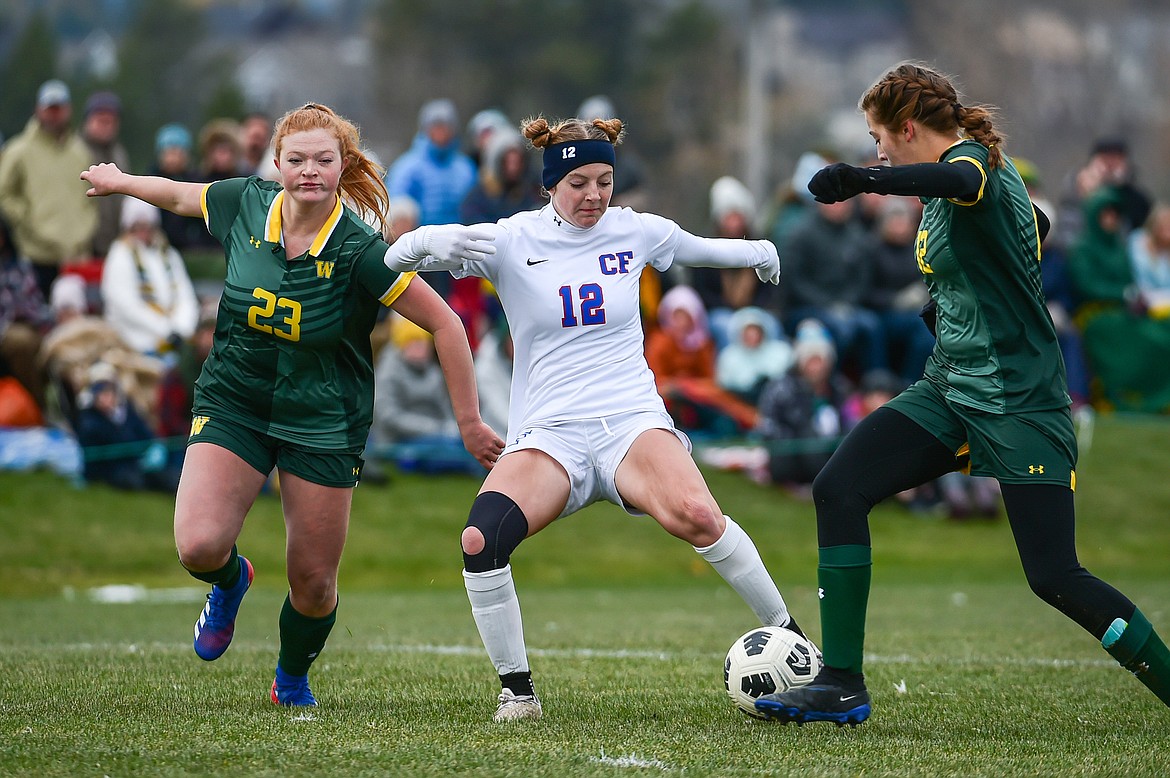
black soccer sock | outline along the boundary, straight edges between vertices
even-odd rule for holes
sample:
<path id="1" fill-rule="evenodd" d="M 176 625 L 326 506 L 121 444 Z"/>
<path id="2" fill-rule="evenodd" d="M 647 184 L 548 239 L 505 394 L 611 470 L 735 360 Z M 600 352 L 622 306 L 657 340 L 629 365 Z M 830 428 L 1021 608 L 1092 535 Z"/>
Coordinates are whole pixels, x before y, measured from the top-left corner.
<path id="1" fill-rule="evenodd" d="M 865 691 L 864 674 L 860 672 L 853 672 L 849 670 L 825 665 L 821 671 L 816 677 L 814 683 L 821 684 L 827 684 L 839 687 L 850 692 Z"/>
<path id="2" fill-rule="evenodd" d="M 531 672 L 516 672 L 499 675 L 501 687 L 509 689 L 512 693 L 518 696 L 535 695 Z"/>
<path id="3" fill-rule="evenodd" d="M 230 589 L 238 583 L 242 570 L 243 565 L 240 561 L 236 546 L 233 544 L 227 563 L 217 570 L 203 572 L 190 570 L 184 566 L 192 577 L 219 587 L 223 589 Z"/>

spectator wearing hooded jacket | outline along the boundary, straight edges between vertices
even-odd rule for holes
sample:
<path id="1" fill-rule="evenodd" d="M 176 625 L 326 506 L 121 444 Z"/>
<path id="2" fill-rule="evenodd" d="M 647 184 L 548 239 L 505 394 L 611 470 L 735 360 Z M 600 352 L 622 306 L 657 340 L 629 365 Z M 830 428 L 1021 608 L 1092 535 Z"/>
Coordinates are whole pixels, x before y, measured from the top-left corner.
<path id="1" fill-rule="evenodd" d="M 670 413 L 680 427 L 689 432 L 709 433 L 718 436 L 731 435 L 751 429 L 757 420 L 755 408 L 719 386 L 715 380 L 716 350 L 708 326 L 706 312 L 698 295 L 690 286 L 679 285 L 673 288 L 663 296 L 658 311 L 660 327 L 649 334 L 646 344 L 646 360 L 655 377 L 656 386 Z"/>
<path id="2" fill-rule="evenodd" d="M 380 353 L 375 366 L 375 394 L 372 436 L 375 443 L 381 445 L 410 442 L 422 438 L 448 438 L 458 444 L 458 428 L 430 334 L 408 319 L 392 315 L 390 329 L 391 343 Z"/>
<path id="3" fill-rule="evenodd" d="M 460 150 L 458 115 L 454 103 L 447 99 L 435 99 L 424 104 L 420 109 L 418 121 L 419 130 L 410 148 L 390 165 L 385 178 L 389 198 L 409 195 L 419 206 L 418 226 L 460 223 L 460 206 L 477 181 L 477 170 L 471 159 Z M 434 274 L 430 280 L 432 286 L 445 298 L 449 296 L 452 281 L 447 274 Z"/>
<path id="4" fill-rule="evenodd" d="M 385 177 L 390 198 L 407 193 L 420 205 L 420 226 L 458 223 L 460 219 L 459 207 L 476 182 L 477 173 L 472 161 L 460 150 L 456 107 L 449 99 L 436 99 L 423 104 L 419 114 L 419 131 L 410 148 L 391 165 Z"/>
<path id="5" fill-rule="evenodd" d="M 432 334 L 400 315 L 392 315 L 390 327 L 391 343 L 379 353 L 375 366 L 375 393 L 371 439 L 374 453 L 388 458 L 403 470 L 428 473 L 455 472 L 482 474 L 484 469 L 464 449 L 441 367 L 437 359 Z"/>
<path id="6" fill-rule="evenodd" d="M 487 144 L 493 134 L 499 129 L 514 129 L 513 124 L 503 112 L 497 108 L 486 108 L 474 114 L 467 124 L 466 133 L 465 152 L 475 165 L 477 169 L 481 168 Z"/>
<path id="7" fill-rule="evenodd" d="M 849 384 L 836 370 L 836 350 L 827 328 L 814 318 L 799 322 L 794 340 L 795 362 L 788 372 L 768 383 L 760 395 L 758 433 L 762 436 L 769 451 L 768 468 L 771 481 L 779 485 L 803 487 L 809 485 L 827 462 L 844 431 L 842 410 L 851 391 Z"/>
<path id="8" fill-rule="evenodd" d="M 117 372 L 113 367 L 99 362 L 90 368 L 88 385 L 80 397 L 76 429 L 78 442 L 84 453 L 84 476 L 88 482 L 102 482 L 119 489 L 130 490 L 154 490 L 175 493 L 179 479 L 179 469 L 168 464 L 165 446 L 154 437 L 147 423 L 119 385 Z"/>
<path id="9" fill-rule="evenodd" d="M 1124 228 L 1123 199 L 1115 188 L 1102 188 L 1089 197 L 1085 204 L 1085 228 L 1069 255 L 1068 271 L 1081 303 L 1075 315 L 1082 329 L 1084 347 L 1099 394 L 1093 399 L 1104 408 L 1147 413 L 1166 413 L 1170 408 L 1170 326 L 1166 319 L 1153 319 L 1141 304 Z"/>
<path id="10" fill-rule="evenodd" d="M 492 131 L 485 144 L 477 182 L 470 190 L 460 206 L 460 223 L 473 224 L 494 222 L 522 211 L 535 209 L 543 205 L 539 180 L 533 173 L 523 137 L 511 127 L 498 127 Z"/>
<path id="11" fill-rule="evenodd" d="M 716 378 L 719 385 L 755 406 L 765 383 L 788 371 L 794 360 L 793 350 L 775 317 L 765 310 L 749 305 L 737 311 L 728 318 L 728 344 L 718 354 L 716 364 Z"/>

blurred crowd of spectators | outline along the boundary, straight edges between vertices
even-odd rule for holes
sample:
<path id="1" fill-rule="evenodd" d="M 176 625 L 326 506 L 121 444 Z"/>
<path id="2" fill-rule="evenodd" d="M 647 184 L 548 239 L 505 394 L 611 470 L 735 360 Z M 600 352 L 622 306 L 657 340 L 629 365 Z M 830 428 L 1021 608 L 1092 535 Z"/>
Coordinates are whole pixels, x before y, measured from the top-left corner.
<path id="1" fill-rule="evenodd" d="M 715 237 L 769 238 L 778 246 L 784 272 L 780 287 L 763 284 L 751 269 L 646 270 L 642 282 L 647 358 L 672 416 L 697 441 L 747 440 L 752 446 L 720 448 L 709 463 L 745 469 L 759 480 L 805 491 L 843 433 L 921 374 L 934 339 L 918 317 L 927 295 L 913 256 L 921 205 L 915 198 L 870 196 L 830 205 L 815 203 L 805 185 L 815 171 L 832 160 L 875 165 L 870 151 L 853 154 L 817 149 L 803 155 L 776 194 L 761 204 L 735 177 L 721 177 L 709 188 L 710 224 L 687 229 Z M 72 96 L 64 82 L 42 84 L 28 127 L 0 150 L 0 425 L 51 424 L 72 429 L 85 449 L 86 476 L 129 488 L 174 489 L 189 420 L 191 391 L 214 332 L 215 293 L 198 295 L 188 272 L 190 255 L 220 250 L 199 219 L 178 217 L 129 198 L 87 199 L 77 174 L 92 163 L 111 161 L 133 170 L 118 137 L 122 105 L 110 91 L 91 94 L 74 129 Z M 1037 205 L 1055 225 L 1042 247 L 1044 289 L 1061 341 L 1075 410 L 1081 419 L 1094 410 L 1170 412 L 1170 204 L 1157 202 L 1141 186 L 1124 139 L 1105 138 L 1093 143 L 1084 166 L 1053 183 L 1026 160 L 1015 159 Z M 508 116 L 494 107 L 479 111 L 463 126 L 454 102 L 437 98 L 420 107 L 417 134 L 407 151 L 386 166 L 393 235 L 427 224 L 489 222 L 544 205 L 537 160 Z M 462 449 L 429 335 L 401 318 L 388 316 L 375 331 L 376 397 L 369 456 L 426 472 L 482 472 Z M 187 181 L 211 181 L 248 174 L 274 179 L 271 117 L 255 112 L 239 120 L 216 119 L 194 134 L 179 123 L 159 127 L 147 172 Z M 463 319 L 476 359 L 484 417 L 504 434 L 511 366 L 511 341 L 492 289 L 482 281 L 432 274 L 427 277 Z M 903 497 L 913 506 L 944 507 L 954 517 L 998 512 L 994 485 L 959 476 Z M 619 148 L 612 206 L 647 207 L 653 194 L 635 143 Z M 621 115 L 605 96 L 593 96 L 577 109 L 583 119 Z"/>

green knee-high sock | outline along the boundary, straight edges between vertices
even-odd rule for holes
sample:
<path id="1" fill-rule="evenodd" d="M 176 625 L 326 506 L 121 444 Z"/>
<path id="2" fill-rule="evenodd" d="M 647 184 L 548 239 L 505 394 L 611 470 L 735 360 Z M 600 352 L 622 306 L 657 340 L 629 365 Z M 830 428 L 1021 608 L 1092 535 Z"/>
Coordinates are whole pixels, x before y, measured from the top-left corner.
<path id="1" fill-rule="evenodd" d="M 858 673 L 862 671 L 862 663 L 867 605 L 871 579 L 872 561 L 871 547 L 863 545 L 843 545 L 819 548 L 818 576 L 824 662 L 828 666 Z"/>
<path id="2" fill-rule="evenodd" d="M 230 589 L 238 582 L 242 567 L 237 550 L 234 544 L 230 553 L 229 559 L 225 565 L 217 570 L 204 572 L 195 571 L 185 568 L 191 576 L 199 580 L 218 586 L 222 589 Z"/>
<path id="3" fill-rule="evenodd" d="M 1114 621 L 1102 639 L 1102 645 L 1124 668 L 1130 671 L 1166 705 L 1170 707 L 1170 651 L 1141 611 L 1136 609 L 1128 624 L 1120 617 Z"/>
<path id="4" fill-rule="evenodd" d="M 305 616 L 294 609 L 287 595 L 279 619 L 280 647 L 278 664 L 286 674 L 294 676 L 303 676 L 307 674 L 311 665 L 323 648 L 336 620 L 336 605 L 333 611 L 324 617 L 316 618 Z"/>

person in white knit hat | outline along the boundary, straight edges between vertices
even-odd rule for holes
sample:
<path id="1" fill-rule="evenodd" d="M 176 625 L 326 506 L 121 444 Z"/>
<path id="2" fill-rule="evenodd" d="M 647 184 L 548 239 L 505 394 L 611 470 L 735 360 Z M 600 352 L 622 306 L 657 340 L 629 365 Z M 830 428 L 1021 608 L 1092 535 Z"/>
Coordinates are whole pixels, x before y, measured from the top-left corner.
<path id="1" fill-rule="evenodd" d="M 180 254 L 167 243 L 161 228 L 161 214 L 158 208 L 139 199 L 127 197 L 122 207 L 120 236 L 112 243 L 106 259 L 101 285 L 102 304 L 104 316 L 126 343 L 140 353 L 162 356 L 174 353 L 180 343 L 194 332 L 199 316 L 199 302 Z"/>
<path id="2" fill-rule="evenodd" d="M 711 330 L 717 349 L 721 351 L 730 343 L 729 320 L 735 312 L 746 307 L 755 307 L 775 319 L 775 308 L 778 296 L 773 286 L 764 283 L 748 268 L 714 268 L 696 267 L 689 269 L 690 284 L 700 295 L 709 316 Z M 709 195 L 710 214 L 716 237 L 735 239 L 760 237 L 756 231 L 757 199 L 742 182 L 731 176 L 722 176 L 712 184 Z M 779 330 L 780 325 L 777 319 L 773 326 Z"/>

